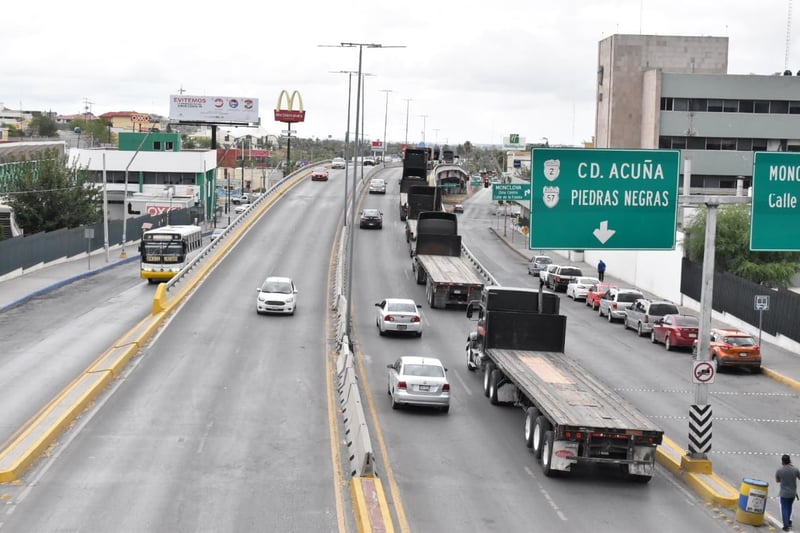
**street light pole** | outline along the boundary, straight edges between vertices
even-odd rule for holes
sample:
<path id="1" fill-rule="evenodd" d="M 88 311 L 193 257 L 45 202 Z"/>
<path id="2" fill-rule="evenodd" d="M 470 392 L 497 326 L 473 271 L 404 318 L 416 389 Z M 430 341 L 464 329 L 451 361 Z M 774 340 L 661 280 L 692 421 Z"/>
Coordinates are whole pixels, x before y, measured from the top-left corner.
<path id="1" fill-rule="evenodd" d="M 422 142 L 424 146 L 425 144 L 426 146 L 426 120 L 428 116 L 429 115 L 420 115 L 418 116 L 423 118 Z"/>
<path id="2" fill-rule="evenodd" d="M 122 242 L 120 258 L 126 258 L 127 256 L 125 249 L 125 246 L 127 238 L 126 232 L 127 226 L 127 213 L 129 204 L 127 195 L 128 189 L 128 172 L 133 161 L 140 151 L 143 145 L 152 131 L 148 131 L 140 142 L 137 148 L 125 168 L 124 198 L 123 199 L 123 213 L 122 236 Z"/>
<path id="3" fill-rule="evenodd" d="M 355 220 L 355 182 L 352 193 L 352 201 L 351 224 L 349 229 L 347 270 L 348 276 L 346 291 L 346 304 L 345 322 L 346 334 L 350 335 L 351 329 L 350 321 L 351 317 L 352 274 L 354 239 L 355 234 L 353 227 Z M 355 123 L 356 121 L 356 142 L 359 137 L 359 119 L 361 108 L 362 66 L 363 48 L 401 48 L 405 46 L 385 46 L 380 44 L 360 43 L 347 43 L 343 42 L 337 47 L 358 47 L 359 51 L 358 58 L 358 83 L 356 101 L 357 101 Z M 356 152 L 354 162 L 358 164 L 358 155 Z"/>
<path id="4" fill-rule="evenodd" d="M 385 93 L 385 118 L 384 123 L 383 146 L 383 160 L 385 163 L 386 154 L 388 145 L 386 137 L 387 133 L 388 117 L 388 101 L 389 93 L 394 91 L 386 89 L 380 90 Z"/>

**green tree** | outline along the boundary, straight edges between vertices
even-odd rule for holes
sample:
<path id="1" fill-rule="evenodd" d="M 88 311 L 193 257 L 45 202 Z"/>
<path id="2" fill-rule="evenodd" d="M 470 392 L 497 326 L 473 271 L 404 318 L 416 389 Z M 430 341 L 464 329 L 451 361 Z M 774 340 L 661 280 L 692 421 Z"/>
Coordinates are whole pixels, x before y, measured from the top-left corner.
<path id="1" fill-rule="evenodd" d="M 47 137 L 53 137 L 57 136 L 58 126 L 51 114 L 35 113 L 31 121 L 30 126 L 34 136 Z"/>
<path id="2" fill-rule="evenodd" d="M 750 205 L 735 205 L 718 209 L 715 243 L 715 270 L 732 274 L 766 286 L 787 288 L 792 277 L 800 270 L 800 252 L 752 252 L 749 248 L 750 222 Z M 707 210 L 703 207 L 685 229 L 686 236 L 684 246 L 687 257 L 695 262 L 702 262 L 704 255 Z"/>
<path id="3" fill-rule="evenodd" d="M 27 234 L 73 227 L 98 222 L 103 215 L 99 209 L 101 190 L 92 184 L 87 186 L 83 172 L 74 165 L 70 168 L 67 155 L 61 156 L 54 151 L 38 161 L 29 161 L 22 164 L 19 174 L 10 186 L 10 204 L 14 210 L 17 222 Z"/>
<path id="4" fill-rule="evenodd" d="M 70 121 L 69 128 L 74 131 L 77 126 L 81 131 L 81 136 L 87 139 L 86 146 L 93 146 L 101 144 L 114 144 L 116 137 L 111 131 L 111 123 L 102 119 L 90 120 L 86 121 L 81 119 Z"/>

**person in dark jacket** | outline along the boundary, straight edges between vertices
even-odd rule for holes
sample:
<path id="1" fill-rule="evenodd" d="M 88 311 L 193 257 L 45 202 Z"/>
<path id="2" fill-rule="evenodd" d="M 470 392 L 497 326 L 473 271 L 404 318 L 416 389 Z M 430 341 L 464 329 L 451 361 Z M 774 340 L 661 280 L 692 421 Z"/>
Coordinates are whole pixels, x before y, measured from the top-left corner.
<path id="1" fill-rule="evenodd" d="M 780 492 L 779 492 L 781 512 L 783 525 L 783 531 L 790 531 L 792 524 L 792 508 L 794 501 L 797 497 L 797 479 L 800 479 L 800 470 L 792 464 L 789 455 L 784 454 L 781 459 L 782 466 L 776 472 L 775 476 L 776 482 L 780 483 Z"/>
<path id="2" fill-rule="evenodd" d="M 601 282 L 604 281 L 604 276 L 606 268 L 606 265 L 602 259 L 601 259 L 598 264 L 597 266 L 598 278 Z"/>

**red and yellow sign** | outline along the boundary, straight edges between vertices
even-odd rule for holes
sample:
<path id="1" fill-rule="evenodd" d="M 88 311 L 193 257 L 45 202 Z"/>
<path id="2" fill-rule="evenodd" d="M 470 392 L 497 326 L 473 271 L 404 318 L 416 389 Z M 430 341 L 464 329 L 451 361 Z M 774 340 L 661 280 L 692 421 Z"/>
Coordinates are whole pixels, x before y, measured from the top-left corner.
<path id="1" fill-rule="evenodd" d="M 290 96 L 287 90 L 282 90 L 279 96 L 276 108 L 274 114 L 275 121 L 290 123 L 303 122 L 305 117 L 305 112 L 303 105 L 302 97 L 297 90 L 293 91 Z M 297 99 L 298 109 L 294 110 L 295 99 Z M 282 106 L 285 99 L 285 107 Z"/>

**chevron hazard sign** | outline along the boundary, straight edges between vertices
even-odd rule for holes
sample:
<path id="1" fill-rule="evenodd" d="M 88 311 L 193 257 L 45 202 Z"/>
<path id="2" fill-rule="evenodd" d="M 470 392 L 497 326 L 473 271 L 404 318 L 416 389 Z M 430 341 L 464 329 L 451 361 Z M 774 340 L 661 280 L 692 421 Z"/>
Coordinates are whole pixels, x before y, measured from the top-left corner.
<path id="1" fill-rule="evenodd" d="M 688 451 L 692 454 L 705 454 L 711 450 L 712 425 L 712 410 L 710 405 L 691 405 L 689 416 L 689 442 Z"/>

